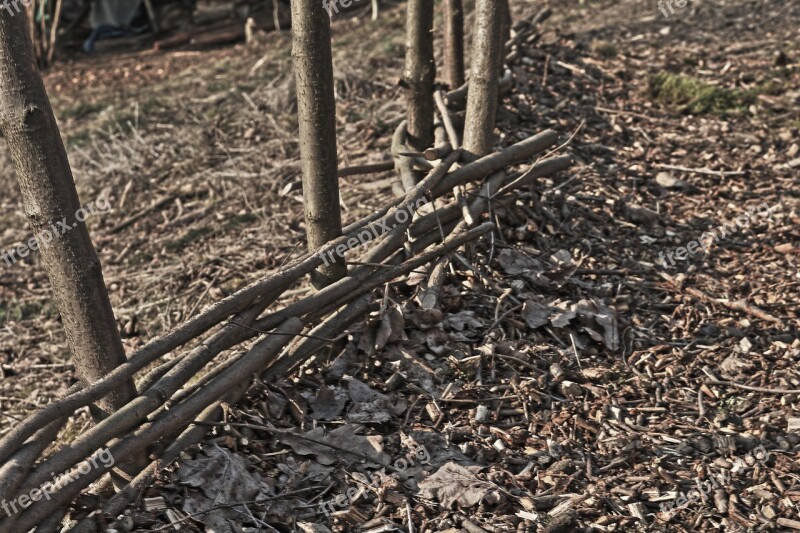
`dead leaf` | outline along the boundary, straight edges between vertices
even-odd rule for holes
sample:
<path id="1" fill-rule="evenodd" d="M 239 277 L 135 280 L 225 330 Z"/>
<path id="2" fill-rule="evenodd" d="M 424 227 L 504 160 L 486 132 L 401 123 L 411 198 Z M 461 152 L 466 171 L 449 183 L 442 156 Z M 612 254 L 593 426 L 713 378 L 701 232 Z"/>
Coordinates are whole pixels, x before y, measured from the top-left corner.
<path id="1" fill-rule="evenodd" d="M 347 398 L 347 393 L 342 387 L 334 387 L 322 386 L 315 397 L 310 402 L 312 410 L 312 417 L 319 420 L 332 420 L 339 416 L 345 406 Z"/>
<path id="2" fill-rule="evenodd" d="M 566 327 L 577 315 L 575 311 L 571 309 L 567 309 L 558 312 L 553 315 L 550 319 L 551 324 L 555 327 L 560 328 Z"/>
<path id="3" fill-rule="evenodd" d="M 290 446 L 297 455 L 314 455 L 321 464 L 330 465 L 343 461 L 350 463 L 362 461 L 362 457 L 366 457 L 376 465 L 384 465 L 389 463 L 390 457 L 383 452 L 383 437 L 379 435 L 366 436 L 356 434 L 363 427 L 355 424 L 346 424 L 325 435 L 323 428 L 315 428 L 303 434 L 307 439 L 301 439 L 291 434 L 282 434 L 278 440 Z M 348 454 L 340 450 L 348 450 L 356 453 L 357 455 Z M 324 444 L 334 445 L 334 449 Z M 313 439 L 316 443 L 308 439 Z"/>
<path id="4" fill-rule="evenodd" d="M 383 349 L 388 342 L 398 342 L 407 339 L 404 332 L 405 326 L 405 320 L 401 311 L 393 306 L 387 308 L 381 319 L 376 335 L 375 342 L 375 350 L 378 351 Z"/>
<path id="5" fill-rule="evenodd" d="M 554 308 L 540 304 L 532 300 L 527 300 L 525 303 L 522 311 L 525 322 L 532 329 L 536 329 L 549 323 L 549 317 L 553 314 Z"/>
<path id="6" fill-rule="evenodd" d="M 446 327 L 459 332 L 463 332 L 467 328 L 471 329 L 482 328 L 484 325 L 482 321 L 475 317 L 475 311 L 463 311 L 456 314 L 449 314 L 444 318 L 443 323 Z"/>
<path id="7" fill-rule="evenodd" d="M 498 262 L 507 274 L 512 275 L 516 275 L 534 272 L 542 272 L 543 270 L 540 262 L 517 250 L 511 249 L 503 249 L 498 256 Z"/>
<path id="8" fill-rule="evenodd" d="M 353 405 L 347 415 L 348 420 L 354 422 L 363 424 L 372 423 L 384 423 L 392 419 L 393 406 L 389 397 L 373 389 L 366 384 L 350 376 L 344 378 L 348 383 L 348 387 L 349 395 Z"/>
<path id="9" fill-rule="evenodd" d="M 269 489 L 258 474 L 251 473 L 245 460 L 241 457 L 217 445 L 204 450 L 204 454 L 195 459 L 184 462 L 178 471 L 177 476 L 180 483 L 200 489 L 200 492 L 189 491 L 184 499 L 183 512 L 194 515 L 206 526 L 206 530 L 221 533 L 236 533 L 240 532 L 239 526 L 242 522 L 242 514 L 236 510 L 236 506 L 229 509 L 215 509 L 213 513 L 206 512 L 221 505 L 227 505 L 256 500 L 260 494 L 270 494 Z"/>
<path id="10" fill-rule="evenodd" d="M 480 503 L 486 496 L 497 492 L 494 484 L 480 479 L 474 474 L 483 469 L 478 466 L 463 467 L 453 462 L 449 462 L 441 467 L 431 476 L 419 483 L 419 496 L 431 499 L 436 499 L 446 508 L 450 509 L 455 502 L 462 508 L 473 507 Z"/>

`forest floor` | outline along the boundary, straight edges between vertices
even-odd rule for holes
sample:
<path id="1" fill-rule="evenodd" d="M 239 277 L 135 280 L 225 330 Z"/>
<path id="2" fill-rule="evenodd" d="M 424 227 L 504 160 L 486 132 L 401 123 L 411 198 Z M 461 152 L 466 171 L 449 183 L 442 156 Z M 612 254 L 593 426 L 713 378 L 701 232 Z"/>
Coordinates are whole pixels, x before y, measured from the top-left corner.
<path id="1" fill-rule="evenodd" d="M 721 531 L 800 531 L 800 0 L 710 1 L 662 12 L 655 0 L 556 2 L 536 42 L 524 45 L 511 65 L 516 87 L 499 109 L 499 145 L 505 146 L 550 127 L 559 132 L 576 162 L 571 170 L 526 190 L 494 239 L 467 248 L 464 263 L 454 263 L 441 313 L 420 310 L 413 277 L 386 289 L 383 311 L 350 330 L 347 345 L 277 386 L 258 384 L 208 441 L 162 472 L 142 498 L 161 497 L 184 531 L 350 531 L 426 531 Z M 255 43 L 218 49 L 105 55 L 57 64 L 45 77 L 84 203 L 106 196 L 111 208 L 88 219 L 128 352 L 279 266 L 301 250 L 304 240 L 290 35 L 284 32 L 259 35 Z M 404 11 L 392 5 L 373 23 L 366 13 L 333 20 L 338 136 L 342 166 L 387 161 L 391 134 L 405 113 L 399 79 L 404 57 Z M 34 254 L 11 265 L 0 265 L 0 434 L 65 391 L 76 378 L 40 259 Z M 5 146 L 0 151 L 0 252 L 30 238 Z M 392 173 L 342 179 L 342 206 L 348 223 L 391 199 Z M 166 509 L 145 510 L 141 498 L 115 528 L 152 531 L 170 524 Z M 542 5 L 512 1 L 516 21 L 530 16 Z M 64 428 L 65 441 L 90 424 L 85 412 Z M 70 516 L 80 518 L 97 500 L 88 497 Z"/>

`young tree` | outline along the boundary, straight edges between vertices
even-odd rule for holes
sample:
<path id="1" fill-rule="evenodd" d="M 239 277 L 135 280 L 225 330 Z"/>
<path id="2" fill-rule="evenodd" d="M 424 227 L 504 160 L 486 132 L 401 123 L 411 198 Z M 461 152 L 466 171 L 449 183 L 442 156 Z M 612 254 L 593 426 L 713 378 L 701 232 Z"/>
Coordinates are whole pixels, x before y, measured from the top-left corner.
<path id="1" fill-rule="evenodd" d="M 293 55 L 298 105 L 300 147 L 302 163 L 304 205 L 307 237 L 309 250 L 314 251 L 342 234 L 337 168 L 337 152 L 334 87 L 329 16 L 320 0 L 292 0 L 292 13 Z M 344 262 L 340 258 L 335 262 L 322 267 L 311 278 L 316 287 L 320 288 L 346 276 L 347 272 Z"/>
<path id="2" fill-rule="evenodd" d="M 502 12 L 502 25 L 503 23 L 501 38 L 501 54 L 504 53 L 504 46 L 511 38 L 511 31 L 513 23 L 512 14 L 509 0 L 500 0 Z M 500 68 L 503 69 L 503 59 L 501 55 Z"/>
<path id="3" fill-rule="evenodd" d="M 22 204 L 35 237 L 28 244 L 30 248 L 40 250 L 42 261 L 51 283 L 55 301 L 62 318 L 73 361 L 83 381 L 89 385 L 127 360 L 108 295 L 99 259 L 91 241 L 86 225 L 77 214 L 81 207 L 66 153 L 42 79 L 37 69 L 32 42 L 26 23 L 28 15 L 4 9 L 0 11 L 0 130 L 8 145 L 22 196 Z M 97 420 L 124 405 L 137 395 L 133 380 L 128 380 L 97 404 L 92 412 Z"/>
<path id="4" fill-rule="evenodd" d="M 471 63 L 464 138 L 464 149 L 468 158 L 476 158 L 490 153 L 494 144 L 494 130 L 498 96 L 498 74 L 501 61 L 501 40 L 503 21 L 503 11 L 500 0 L 476 0 L 475 15 L 475 26 L 471 56 Z"/>
<path id="5" fill-rule="evenodd" d="M 445 0 L 444 34 L 445 80 L 452 90 L 464 85 L 465 68 L 464 55 L 464 13 L 462 0 Z"/>
<path id="6" fill-rule="evenodd" d="M 433 24 L 434 0 L 409 0 L 407 14 L 407 39 L 404 80 L 407 94 L 409 143 L 414 150 L 422 151 L 432 146 L 434 142 L 433 120 L 434 112 L 433 86 L 435 82 L 436 71 L 434 59 L 433 36 Z"/>

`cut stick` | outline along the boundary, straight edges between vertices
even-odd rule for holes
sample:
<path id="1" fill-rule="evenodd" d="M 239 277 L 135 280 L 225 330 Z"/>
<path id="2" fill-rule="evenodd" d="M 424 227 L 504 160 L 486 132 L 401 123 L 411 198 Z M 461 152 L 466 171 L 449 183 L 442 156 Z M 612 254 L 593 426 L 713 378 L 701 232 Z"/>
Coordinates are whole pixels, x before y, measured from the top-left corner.
<path id="1" fill-rule="evenodd" d="M 460 138 L 447 108 L 447 106 L 444 100 L 443 91 L 439 90 L 434 93 L 434 100 L 436 104 L 446 132 L 452 146 L 456 148 L 460 148 L 461 144 Z"/>
<path id="2" fill-rule="evenodd" d="M 393 170 L 396 164 L 392 161 L 385 161 L 387 162 L 346 167 L 339 169 L 338 173 L 338 177 L 341 178 L 357 175 L 369 174 L 385 172 Z"/>
<path id="3" fill-rule="evenodd" d="M 469 227 L 474 225 L 489 208 L 489 204 L 493 191 L 499 189 L 506 177 L 505 171 L 499 171 L 488 180 L 477 197 L 469 207 L 463 210 L 464 219 L 455 226 L 452 233 L 457 234 L 464 231 Z M 421 300 L 423 308 L 428 309 L 438 308 L 440 304 L 440 298 L 441 288 L 447 277 L 447 273 L 450 265 L 450 257 L 446 256 L 437 263 L 430 276 Z"/>
<path id="4" fill-rule="evenodd" d="M 444 195 L 455 187 L 476 180 L 482 179 L 501 169 L 517 164 L 542 152 L 556 143 L 558 136 L 555 131 L 547 130 L 541 133 L 513 145 L 500 152 L 490 154 L 447 175 L 431 192 L 434 198 Z"/>
<path id="5" fill-rule="evenodd" d="M 395 168 L 400 176 L 401 183 L 405 191 L 411 190 L 416 184 L 418 180 L 414 166 L 414 158 L 403 154 L 407 153 L 407 140 L 408 136 L 407 127 L 408 122 L 404 120 L 396 129 L 392 138 L 392 152 L 395 162 Z"/>
<path id="6" fill-rule="evenodd" d="M 466 83 L 458 88 L 447 93 L 446 92 L 445 100 L 448 106 L 454 110 L 463 110 L 466 105 L 468 95 L 469 83 Z M 498 91 L 500 98 L 511 91 L 513 84 L 513 76 L 510 70 L 506 70 L 502 78 L 499 79 L 498 84 Z"/>

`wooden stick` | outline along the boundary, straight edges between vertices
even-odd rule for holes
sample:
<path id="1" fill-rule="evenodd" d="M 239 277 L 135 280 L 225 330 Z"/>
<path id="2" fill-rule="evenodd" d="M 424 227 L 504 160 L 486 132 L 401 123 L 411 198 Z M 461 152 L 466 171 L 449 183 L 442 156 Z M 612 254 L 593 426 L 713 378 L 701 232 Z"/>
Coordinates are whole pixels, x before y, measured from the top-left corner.
<path id="1" fill-rule="evenodd" d="M 385 161 L 387 162 L 346 167 L 339 169 L 337 177 L 342 178 L 355 175 L 369 174 L 389 171 L 395 168 L 395 161 Z"/>
<path id="2" fill-rule="evenodd" d="M 47 63 L 48 65 L 52 63 L 57 43 L 57 34 L 60 23 L 62 4 L 62 0 L 56 0 L 56 2 L 53 17 L 53 21 L 50 30 L 50 41 L 47 56 Z"/>
<path id="3" fill-rule="evenodd" d="M 440 90 L 434 94 L 434 99 L 436 104 L 451 145 L 456 148 L 460 148 L 460 139 L 444 100 L 443 92 Z"/>
<path id="4" fill-rule="evenodd" d="M 458 110 L 464 109 L 467 101 L 469 84 L 467 83 L 456 89 L 449 91 L 446 95 L 445 100 L 449 107 Z M 503 96 L 512 90 L 513 83 L 513 76 L 511 72 L 507 70 L 503 76 L 498 82 L 498 95 Z"/>
<path id="5" fill-rule="evenodd" d="M 478 179 L 482 179 L 499 170 L 520 162 L 542 152 L 557 142 L 558 135 L 551 129 L 515 144 L 502 151 L 488 155 L 447 175 L 431 192 L 433 197 L 442 196 L 457 186 Z"/>
<path id="6" fill-rule="evenodd" d="M 400 176 L 401 182 L 405 191 L 411 191 L 418 181 L 416 172 L 414 169 L 414 161 L 412 157 L 403 155 L 407 150 L 407 126 L 408 122 L 404 120 L 396 129 L 392 138 L 392 152 L 395 162 L 395 167 Z"/>

